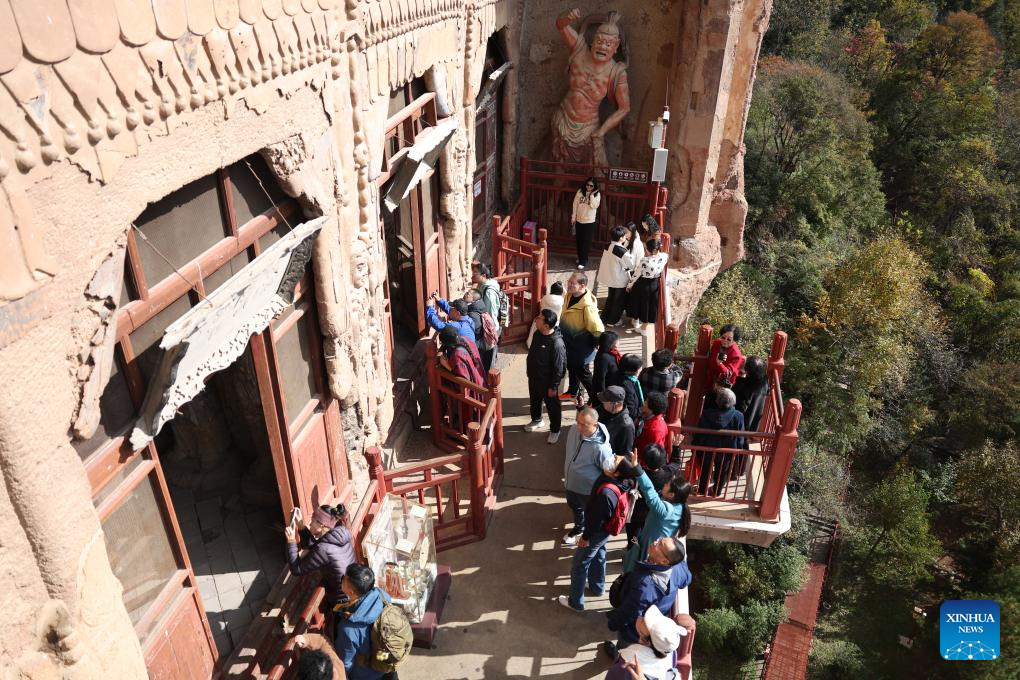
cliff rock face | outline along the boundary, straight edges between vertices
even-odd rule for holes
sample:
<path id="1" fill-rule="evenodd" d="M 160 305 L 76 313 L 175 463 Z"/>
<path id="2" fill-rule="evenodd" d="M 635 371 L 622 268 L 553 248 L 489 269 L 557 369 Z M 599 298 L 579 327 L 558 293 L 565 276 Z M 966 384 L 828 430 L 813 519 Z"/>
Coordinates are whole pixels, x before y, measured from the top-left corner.
<path id="1" fill-rule="evenodd" d="M 647 122 L 658 117 L 666 104 L 672 113 L 666 141 L 670 152 L 667 179 L 670 199 L 668 229 L 675 245 L 671 262 L 672 321 L 684 323 L 717 273 L 743 256 L 742 232 L 747 209 L 743 183 L 743 138 L 759 50 L 772 8 L 773 0 L 664 0 L 660 2 L 602 2 L 578 0 L 570 5 L 525 0 L 519 3 L 521 29 L 511 22 L 508 42 L 514 66 L 512 88 L 524 87 L 515 115 L 519 118 L 516 152 L 531 158 L 547 158 L 551 140 L 548 123 L 567 89 L 566 49 L 556 30 L 555 17 L 575 5 L 586 19 L 611 10 L 621 11 L 622 57 L 626 60 L 632 110 L 618 127 L 604 137 L 610 167 L 648 169 L 653 153 L 646 142 Z M 517 175 L 510 168 L 503 174 L 507 196 Z M 614 107 L 603 101 L 603 120 Z"/>
<path id="2" fill-rule="evenodd" d="M 743 174 L 743 139 L 758 55 L 772 7 L 772 0 L 710 0 L 682 3 L 679 50 L 670 89 L 671 127 L 667 141 L 673 165 L 668 176 L 670 221 L 668 228 L 677 244 L 672 255 L 670 277 L 673 321 L 685 323 L 716 274 L 743 257 L 743 228 L 747 211 Z"/>

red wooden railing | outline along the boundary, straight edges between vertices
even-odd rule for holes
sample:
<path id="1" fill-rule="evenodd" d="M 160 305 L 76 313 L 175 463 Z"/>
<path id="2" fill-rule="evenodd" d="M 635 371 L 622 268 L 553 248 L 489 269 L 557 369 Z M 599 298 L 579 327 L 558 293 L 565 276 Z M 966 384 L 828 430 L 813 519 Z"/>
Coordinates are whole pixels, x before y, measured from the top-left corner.
<path id="1" fill-rule="evenodd" d="M 426 362 L 430 386 L 434 443 L 448 455 L 385 470 L 381 452 L 376 446 L 365 450 L 371 481 L 351 523 L 358 553 L 362 555 L 361 542 L 385 495 L 392 494 L 410 498 L 429 507 L 432 513 L 437 552 L 484 539 L 503 477 L 502 405 L 499 370 L 490 370 L 486 387 L 456 377 L 438 363 L 435 342 L 426 345 Z M 326 619 L 320 607 L 324 593 L 314 576 L 296 579 L 286 570 L 269 597 L 258 622 L 261 627 L 257 644 L 247 662 L 236 665 L 228 677 L 266 677 L 275 680 L 292 677 L 296 657 L 293 636 L 307 631 L 321 632 Z"/>
<path id="2" fill-rule="evenodd" d="M 614 226 L 640 221 L 646 214 L 652 214 L 662 225 L 666 224 L 667 189 L 655 183 L 609 179 L 609 168 L 535 160 L 522 157 L 520 180 L 525 216 L 547 230 L 550 250 L 557 252 L 573 252 L 575 240 L 570 231 L 570 220 L 574 194 L 588 176 L 598 176 L 601 198 L 593 247 L 604 247 L 608 242 L 608 232 Z"/>
<path id="3" fill-rule="evenodd" d="M 697 427 L 702 413 L 705 395 L 711 391 L 708 378 L 709 354 L 712 338 L 712 327 L 705 325 L 699 329 L 699 339 L 694 356 L 689 358 L 693 364 L 687 391 L 674 389 L 670 395 L 666 418 L 670 428 L 670 443 L 679 442 L 685 473 L 692 486 L 691 501 L 716 500 L 753 508 L 764 521 L 778 520 L 782 496 L 785 489 L 798 439 L 797 431 L 802 411 L 800 401 L 793 399 L 783 402 L 781 383 L 785 363 L 784 356 L 788 337 L 782 331 L 775 333 L 768 361 L 769 388 L 763 413 L 757 431 L 729 431 L 711 430 Z M 748 449 L 732 449 L 696 445 L 692 443 L 697 434 L 711 434 L 736 437 L 748 442 Z M 678 328 L 671 326 L 665 331 L 666 347 L 675 349 L 678 338 Z"/>
<path id="4" fill-rule="evenodd" d="M 494 274 L 502 289 L 510 297 L 510 325 L 503 330 L 500 342 L 506 344 L 522 341 L 527 337 L 532 322 L 540 310 L 540 301 L 546 290 L 547 262 L 547 231 L 539 228 L 537 235 L 537 243 L 520 239 L 525 218 L 522 199 L 506 217 L 493 216 L 493 254 Z"/>
<path id="5" fill-rule="evenodd" d="M 289 676 L 297 655 L 294 639 L 297 635 L 309 632 L 322 633 L 325 625 L 325 613 L 323 609 L 324 591 L 316 574 L 296 578 L 288 569 L 284 569 L 234 655 L 223 669 L 225 678 L 254 678 L 265 677 L 269 680 L 278 680 Z M 383 495 L 376 480 L 371 479 L 351 520 L 350 527 L 357 553 L 361 555 L 361 542 L 377 511 Z M 373 459 L 366 452 L 371 468 Z"/>

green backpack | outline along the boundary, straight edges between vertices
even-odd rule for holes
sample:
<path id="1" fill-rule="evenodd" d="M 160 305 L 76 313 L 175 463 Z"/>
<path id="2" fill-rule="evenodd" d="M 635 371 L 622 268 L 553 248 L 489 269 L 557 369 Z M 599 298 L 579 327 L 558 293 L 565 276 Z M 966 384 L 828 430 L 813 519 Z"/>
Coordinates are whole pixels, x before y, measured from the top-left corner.
<path id="1" fill-rule="evenodd" d="M 358 655 L 357 661 L 358 665 L 367 666 L 378 672 L 387 673 L 395 671 L 408 657 L 413 643 L 413 635 L 410 623 L 401 607 L 390 603 L 385 603 L 379 616 L 370 630 L 371 658 L 365 659 L 365 655 Z"/>

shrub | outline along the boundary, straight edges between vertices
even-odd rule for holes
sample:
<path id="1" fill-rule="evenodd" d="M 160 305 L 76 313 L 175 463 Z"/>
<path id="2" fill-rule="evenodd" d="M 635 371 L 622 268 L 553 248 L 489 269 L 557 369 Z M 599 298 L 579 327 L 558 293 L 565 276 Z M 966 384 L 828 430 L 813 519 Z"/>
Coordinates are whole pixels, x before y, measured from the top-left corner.
<path id="1" fill-rule="evenodd" d="M 709 651 L 722 652 L 728 649 L 735 631 L 741 626 L 741 619 L 737 612 L 728 608 L 708 609 L 697 617 L 697 644 L 705 646 Z"/>
<path id="2" fill-rule="evenodd" d="M 748 282 L 741 265 L 737 265 L 718 275 L 688 321 L 686 331 L 680 341 L 678 349 L 684 355 L 693 354 L 697 343 L 698 329 L 704 323 L 711 324 L 717 336 L 719 327 L 732 322 L 742 328 L 743 337 L 739 344 L 745 356 L 767 357 L 771 346 L 772 336 L 777 327 L 773 320 L 769 308 Z"/>
<path id="3" fill-rule="evenodd" d="M 815 639 L 809 662 L 809 677 L 813 680 L 850 680 L 858 678 L 864 670 L 864 662 L 862 650 L 855 644 L 846 640 L 827 641 Z"/>
<path id="4" fill-rule="evenodd" d="M 782 601 L 765 602 L 761 601 L 754 601 L 740 607 L 738 614 L 740 625 L 733 633 L 732 648 L 733 652 L 741 658 L 748 659 L 756 656 L 762 652 L 766 644 L 772 639 L 777 627 L 784 617 L 785 613 L 784 605 Z"/>

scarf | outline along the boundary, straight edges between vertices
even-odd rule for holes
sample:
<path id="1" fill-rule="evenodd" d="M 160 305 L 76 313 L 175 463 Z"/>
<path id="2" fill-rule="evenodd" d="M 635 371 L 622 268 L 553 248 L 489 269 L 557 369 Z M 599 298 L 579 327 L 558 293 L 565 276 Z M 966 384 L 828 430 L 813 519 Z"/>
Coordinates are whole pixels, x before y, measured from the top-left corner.
<path id="1" fill-rule="evenodd" d="M 639 403 L 642 404 L 644 403 L 644 399 L 643 390 L 639 380 L 638 380 L 637 376 L 632 375 L 628 375 L 624 377 L 633 382 L 638 394 Z"/>
<path id="2" fill-rule="evenodd" d="M 622 359 L 622 355 L 617 346 L 615 346 L 607 352 L 616 360 L 618 365 Z"/>

